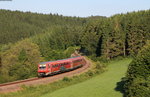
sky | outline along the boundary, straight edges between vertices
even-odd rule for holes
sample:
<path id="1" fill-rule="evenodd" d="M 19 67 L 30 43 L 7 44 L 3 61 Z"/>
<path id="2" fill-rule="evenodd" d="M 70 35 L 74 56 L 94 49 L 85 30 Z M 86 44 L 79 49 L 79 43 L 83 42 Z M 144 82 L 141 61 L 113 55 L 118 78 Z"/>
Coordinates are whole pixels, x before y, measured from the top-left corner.
<path id="1" fill-rule="evenodd" d="M 106 16 L 108 17 L 117 14 L 129 12 L 142 10 L 146 10 L 150 9 L 150 0 L 11 0 L 13 1 L 0 0 L 0 9 L 6 9 L 13 10 L 17 10 L 26 12 L 27 11 L 41 13 L 47 14 L 51 13 L 55 14 L 57 13 L 66 16 L 72 16 L 87 17 L 92 15 L 95 16 Z"/>

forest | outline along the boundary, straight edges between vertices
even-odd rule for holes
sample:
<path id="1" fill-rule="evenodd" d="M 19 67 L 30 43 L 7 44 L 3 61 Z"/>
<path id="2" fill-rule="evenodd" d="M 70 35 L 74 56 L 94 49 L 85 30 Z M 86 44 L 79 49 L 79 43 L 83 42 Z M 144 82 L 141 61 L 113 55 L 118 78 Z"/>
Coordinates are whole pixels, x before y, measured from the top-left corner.
<path id="1" fill-rule="evenodd" d="M 113 59 L 120 56 L 125 57 L 129 56 L 134 58 L 133 62 L 130 65 L 127 74 L 126 78 L 127 78 L 125 87 L 127 90 L 126 92 L 128 97 L 132 97 L 136 95 L 136 97 L 147 97 L 141 95 L 150 95 L 146 94 L 148 89 L 150 89 L 150 85 L 149 81 L 150 75 L 149 68 L 150 70 L 150 64 L 148 59 L 150 59 L 149 51 L 150 29 L 150 10 L 139 11 L 137 12 L 132 12 L 124 14 L 119 14 L 109 17 L 93 16 L 84 18 L 76 17 L 68 17 L 56 14 L 43 14 L 27 12 L 14 11 L 4 10 L 0 10 L 0 72 L 0 83 L 8 82 L 23 79 L 29 78 L 37 76 L 36 72 L 37 70 L 37 64 L 40 62 L 53 60 L 66 58 L 70 56 L 75 50 L 79 50 L 83 54 L 90 57 L 93 60 L 105 61 Z M 143 94 L 137 95 L 141 88 L 138 90 L 133 88 L 141 86 L 142 84 Z M 134 72 L 137 72 L 137 75 L 134 75 Z M 140 76 L 140 79 L 139 79 L 135 76 Z M 135 85 L 136 81 L 140 83 Z"/>

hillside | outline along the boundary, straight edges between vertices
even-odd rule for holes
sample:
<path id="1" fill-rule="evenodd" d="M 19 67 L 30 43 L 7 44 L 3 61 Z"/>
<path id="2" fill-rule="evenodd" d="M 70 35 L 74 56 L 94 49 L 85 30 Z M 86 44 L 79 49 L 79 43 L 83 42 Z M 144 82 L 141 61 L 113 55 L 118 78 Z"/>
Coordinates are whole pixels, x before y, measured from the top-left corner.
<path id="1" fill-rule="evenodd" d="M 85 21 L 84 19 L 76 17 L 66 17 L 61 15 L 55 14 L 42 14 L 27 12 L 14 11 L 4 10 L 0 10 L 0 44 L 2 44 L 13 43 L 26 38 L 36 35 L 40 33 L 44 33 L 46 29 L 50 28 L 52 30 L 57 26 L 62 26 L 60 27 L 67 26 L 77 26 L 75 25 L 81 26 Z"/>
<path id="2" fill-rule="evenodd" d="M 42 14 L 26 12 L 12 11 L 4 10 L 0 10 L 0 69 L 0 83 L 3 83 L 12 81 L 25 79 L 35 77 L 37 76 L 37 63 L 41 62 L 60 59 L 67 58 L 76 50 L 78 50 L 84 55 L 89 57 L 95 61 L 106 62 L 119 56 L 123 57 L 130 56 L 135 57 L 138 53 L 143 47 L 150 38 L 150 10 L 139 11 L 137 12 L 132 12 L 125 14 L 119 14 L 109 17 L 99 17 L 101 16 L 83 18 L 77 17 L 66 17 L 61 15 L 55 14 Z"/>
<path id="3" fill-rule="evenodd" d="M 121 90 L 120 92 L 122 86 L 121 85 L 121 79 L 124 77 L 127 70 L 128 65 L 131 61 L 131 59 L 123 59 L 125 60 L 116 61 L 108 64 L 108 71 L 93 78 L 78 84 L 73 85 L 65 88 L 60 89 L 48 94 L 41 96 L 42 97 L 122 97 L 123 95 Z"/>

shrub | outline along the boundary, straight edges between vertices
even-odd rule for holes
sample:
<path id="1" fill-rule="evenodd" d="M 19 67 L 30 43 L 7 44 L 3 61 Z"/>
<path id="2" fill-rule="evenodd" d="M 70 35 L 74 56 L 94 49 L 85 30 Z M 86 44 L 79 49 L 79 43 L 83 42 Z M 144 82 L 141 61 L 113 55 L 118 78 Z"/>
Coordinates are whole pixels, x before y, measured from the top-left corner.
<path id="1" fill-rule="evenodd" d="M 71 78 L 65 77 L 64 76 L 63 81 L 69 82 L 67 81 L 71 81 Z"/>
<path id="2" fill-rule="evenodd" d="M 94 71 L 93 73 L 90 69 L 89 71 L 85 73 L 89 76 L 93 76 L 94 75 Z"/>
<path id="3" fill-rule="evenodd" d="M 96 61 L 96 67 L 95 68 L 100 70 L 101 69 L 105 68 L 107 66 L 103 64 L 98 61 L 97 63 Z"/>

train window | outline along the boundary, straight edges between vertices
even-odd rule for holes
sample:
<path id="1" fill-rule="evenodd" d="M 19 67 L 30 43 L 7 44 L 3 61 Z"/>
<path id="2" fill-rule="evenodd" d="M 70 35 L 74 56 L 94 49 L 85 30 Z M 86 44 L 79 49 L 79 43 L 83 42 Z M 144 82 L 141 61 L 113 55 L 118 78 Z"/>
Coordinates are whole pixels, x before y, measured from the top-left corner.
<path id="1" fill-rule="evenodd" d="M 46 69 L 46 65 L 41 65 L 40 64 L 39 69 Z"/>
<path id="2" fill-rule="evenodd" d="M 55 67 L 58 67 L 59 65 L 60 64 L 56 64 Z"/>
<path id="3" fill-rule="evenodd" d="M 73 61 L 74 63 L 82 61 L 82 59 L 77 59 L 79 60 L 75 60 Z"/>
<path id="4" fill-rule="evenodd" d="M 53 65 L 53 68 L 57 67 L 55 66 L 57 65 Z"/>
<path id="5" fill-rule="evenodd" d="M 50 68 L 50 64 L 48 64 L 48 68 Z"/>

